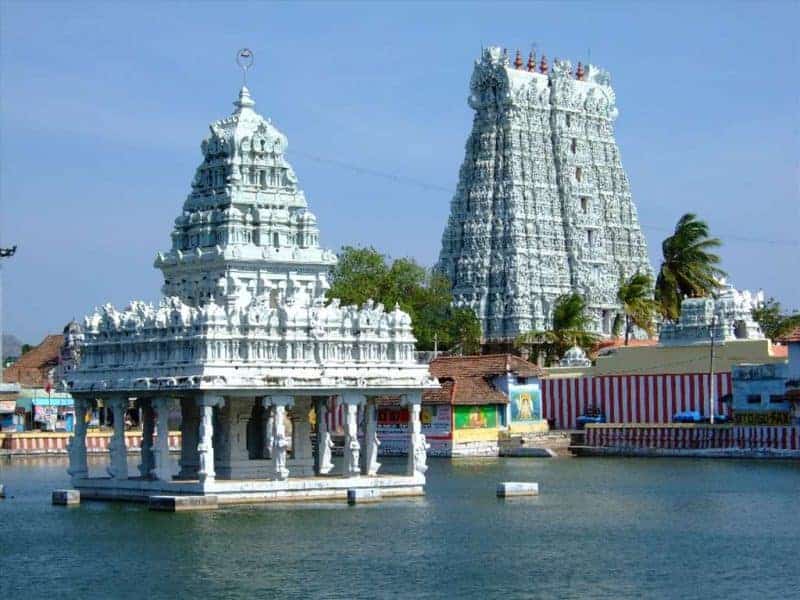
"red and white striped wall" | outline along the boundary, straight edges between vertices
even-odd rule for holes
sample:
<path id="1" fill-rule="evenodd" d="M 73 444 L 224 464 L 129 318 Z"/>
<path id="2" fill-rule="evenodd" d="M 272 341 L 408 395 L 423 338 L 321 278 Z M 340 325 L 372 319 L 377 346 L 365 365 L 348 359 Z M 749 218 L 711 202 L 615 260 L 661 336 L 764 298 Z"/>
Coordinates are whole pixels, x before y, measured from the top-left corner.
<path id="1" fill-rule="evenodd" d="M 603 447 L 645 449 L 649 448 L 689 450 L 694 449 L 749 449 L 800 450 L 800 426 L 730 426 L 716 427 L 700 425 L 675 425 L 627 426 L 591 425 L 586 427 L 585 444 L 592 447 Z"/>
<path id="2" fill-rule="evenodd" d="M 707 373 L 636 375 L 610 375 L 573 378 L 546 378 L 541 381 L 543 418 L 553 420 L 556 429 L 576 429 L 576 418 L 585 413 L 588 408 L 597 407 L 604 413 L 608 423 L 670 423 L 674 414 L 678 412 L 692 410 L 707 414 L 710 379 Z M 716 414 L 730 415 L 730 404 L 719 402 L 720 398 L 732 391 L 731 372 L 715 374 Z"/>

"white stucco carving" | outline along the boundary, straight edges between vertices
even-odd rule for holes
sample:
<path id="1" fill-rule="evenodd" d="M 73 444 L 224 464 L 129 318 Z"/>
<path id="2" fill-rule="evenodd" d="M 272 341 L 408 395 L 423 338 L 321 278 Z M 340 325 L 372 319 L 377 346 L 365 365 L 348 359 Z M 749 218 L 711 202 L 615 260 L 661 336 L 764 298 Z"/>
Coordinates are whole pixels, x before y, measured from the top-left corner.
<path id="1" fill-rule="evenodd" d="M 369 300 L 361 306 L 341 306 L 337 299 L 326 304 L 329 270 L 336 262 L 335 254 L 319 247 L 319 229 L 284 155 L 288 139 L 253 109 L 255 104 L 246 88 L 242 88 L 233 115 L 211 124 L 209 136 L 201 144 L 203 156 L 182 211 L 175 221 L 170 251 L 158 254 L 154 265 L 164 273 L 163 298 L 158 306 L 135 300 L 122 310 L 106 304 L 86 317 L 82 333 L 71 336 L 81 363 L 63 375 L 72 393 L 104 393 L 123 390 L 134 396 L 162 391 L 209 390 L 298 390 L 334 392 L 352 387 L 402 390 L 435 386 L 424 364 L 416 364 L 410 316 L 396 306 L 389 310 Z"/>
<path id="2" fill-rule="evenodd" d="M 548 74 L 545 62 L 539 71 L 510 67 L 507 56 L 500 48 L 488 47 L 474 65 L 468 103 L 476 111 L 442 243 L 438 268 L 452 280 L 455 304 L 473 308 L 481 321 L 484 336 L 491 340 L 509 339 L 531 330 L 544 330 L 550 328 L 553 303 L 560 295 L 574 291 L 585 296 L 596 331 L 610 335 L 615 314 L 621 310 L 616 297 L 619 281 L 638 271 L 650 273 L 647 249 L 613 132 L 613 122 L 618 113 L 608 73 L 590 64 L 579 68 L 580 79 L 574 77 L 571 62 L 556 60 Z"/>
<path id="3" fill-rule="evenodd" d="M 764 335 L 752 315 L 752 311 L 764 303 L 764 292 L 753 293 L 749 291 L 739 291 L 726 284 L 715 297 L 697 298 L 687 298 L 682 301 L 680 318 L 675 322 L 666 322 L 662 325 L 659 336 L 659 343 L 663 345 L 684 345 L 698 343 L 709 343 L 712 324 L 714 322 L 714 338 L 716 342 L 730 341 L 740 339 L 763 339 Z"/>

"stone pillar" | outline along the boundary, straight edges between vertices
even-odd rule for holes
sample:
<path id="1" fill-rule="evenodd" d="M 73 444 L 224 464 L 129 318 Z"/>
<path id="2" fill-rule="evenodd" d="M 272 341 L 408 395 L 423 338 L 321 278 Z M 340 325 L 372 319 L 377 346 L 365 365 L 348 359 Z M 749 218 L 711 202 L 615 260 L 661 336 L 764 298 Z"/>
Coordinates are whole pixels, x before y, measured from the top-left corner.
<path id="1" fill-rule="evenodd" d="M 326 475 L 332 470 L 334 466 L 332 462 L 332 450 L 334 445 L 327 425 L 328 403 L 328 399 L 321 399 L 317 404 L 317 450 L 318 454 L 317 461 L 317 471 L 319 475 Z"/>
<path id="2" fill-rule="evenodd" d="M 142 439 L 140 457 L 140 463 L 138 467 L 141 477 L 146 479 L 151 477 L 151 474 L 155 466 L 153 451 L 153 439 L 155 427 L 153 406 L 151 399 L 143 399 L 139 401 L 142 423 Z"/>
<path id="3" fill-rule="evenodd" d="M 273 411 L 271 405 L 265 406 L 262 404 L 263 409 L 262 414 L 262 420 L 261 424 L 263 445 L 261 455 L 265 459 L 270 459 L 271 455 L 273 439 L 273 430 L 274 426 L 273 419 Z"/>
<path id="4" fill-rule="evenodd" d="M 108 473 L 114 479 L 123 480 L 127 480 L 128 476 L 127 461 L 127 448 L 125 442 L 125 412 L 128 405 L 128 401 L 127 397 L 117 396 L 107 400 L 107 406 L 111 408 L 113 419 L 113 434 L 111 439 L 109 448 L 110 452 L 110 463 L 108 467 Z"/>
<path id="5" fill-rule="evenodd" d="M 88 477 L 88 466 L 87 461 L 86 438 L 87 429 L 86 420 L 86 411 L 91 402 L 84 399 L 74 398 L 74 405 L 75 417 L 74 434 L 69 445 L 69 465 L 68 474 L 75 480 Z"/>
<path id="6" fill-rule="evenodd" d="M 365 444 L 366 448 L 363 474 L 370 476 L 376 476 L 381 465 L 378 461 L 378 451 L 380 444 L 377 434 L 377 410 L 374 399 L 366 403 L 365 408 Z"/>
<path id="7" fill-rule="evenodd" d="M 248 423 L 252 415 L 254 398 L 230 397 L 226 399 L 224 407 L 218 413 L 218 425 L 219 429 L 216 443 L 215 456 L 217 477 L 221 479 L 233 479 L 246 478 L 252 475 L 247 444 L 247 433 Z"/>
<path id="8" fill-rule="evenodd" d="M 429 445 L 426 441 L 425 437 L 421 432 L 421 423 L 420 419 L 421 405 L 421 392 L 417 391 L 406 395 L 403 402 L 408 406 L 409 412 L 409 444 L 407 473 L 411 476 L 420 475 L 424 475 L 427 470 L 427 466 L 426 462 Z"/>
<path id="9" fill-rule="evenodd" d="M 295 476 L 314 476 L 314 464 L 313 447 L 311 441 L 311 424 L 309 417 L 311 406 L 311 399 L 307 397 L 295 397 L 293 408 L 291 412 L 292 430 L 292 458 L 288 465 Z"/>
<path id="10" fill-rule="evenodd" d="M 289 396 L 270 396 L 263 399 L 264 406 L 272 405 L 273 420 L 272 445 L 271 453 L 272 459 L 272 469 L 274 477 L 279 480 L 284 480 L 288 478 L 289 474 L 289 470 L 287 467 L 287 452 L 288 442 L 285 429 L 286 407 L 293 404 L 293 397 Z"/>
<path id="11" fill-rule="evenodd" d="M 358 439 L 358 429 L 357 418 L 358 406 L 365 403 L 365 395 L 349 392 L 342 395 L 342 400 L 344 404 L 345 425 L 344 456 L 344 460 L 343 477 L 357 477 L 361 474 L 360 463 L 360 445 Z"/>
<path id="12" fill-rule="evenodd" d="M 193 398 L 183 398 L 180 400 L 181 406 L 181 446 L 180 469 L 178 474 L 178 478 L 183 479 L 196 479 L 199 466 L 198 454 L 197 450 L 199 442 L 199 438 L 198 434 L 200 414 L 199 408 Z"/>
<path id="13" fill-rule="evenodd" d="M 213 410 L 214 406 L 221 406 L 224 402 L 224 397 L 211 394 L 203 394 L 197 400 L 200 412 L 198 436 L 199 440 L 197 448 L 198 454 L 198 479 L 201 484 L 213 483 L 215 479 L 213 437 Z"/>
<path id="14" fill-rule="evenodd" d="M 164 481 L 171 481 L 175 473 L 174 462 L 170 456 L 168 423 L 169 411 L 173 401 L 169 398 L 164 397 L 153 400 L 153 407 L 156 413 L 156 422 L 157 434 L 154 452 L 154 467 L 152 474 L 156 479 Z"/>

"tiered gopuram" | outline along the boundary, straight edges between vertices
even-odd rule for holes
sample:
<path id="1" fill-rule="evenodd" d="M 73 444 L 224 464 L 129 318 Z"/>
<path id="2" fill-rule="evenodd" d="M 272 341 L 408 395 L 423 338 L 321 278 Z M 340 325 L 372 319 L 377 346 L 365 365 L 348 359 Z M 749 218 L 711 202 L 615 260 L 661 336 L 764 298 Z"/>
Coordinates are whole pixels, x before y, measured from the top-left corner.
<path id="1" fill-rule="evenodd" d="M 578 292 L 586 298 L 597 333 L 609 334 L 620 307 L 616 297 L 620 280 L 636 272 L 651 272 L 645 239 L 640 228 L 627 177 L 623 169 L 612 125 L 618 113 L 608 72 L 579 62 L 575 70 L 567 60 L 556 60 L 551 67 L 543 55 L 539 64 L 531 53 L 525 66 L 518 52 L 512 66 L 506 52 L 496 47 L 485 48 L 472 73 L 469 103 L 476 113 L 443 238 L 438 268 L 451 279 L 456 305 L 473 307 L 480 320 L 486 340 L 509 340 L 524 332 L 550 328 L 553 304 L 563 293 Z"/>
<path id="2" fill-rule="evenodd" d="M 73 484 L 86 496 L 100 498 L 144 498 L 155 495 L 216 495 L 220 502 L 282 498 L 345 497 L 348 488 L 378 488 L 388 495 L 423 493 L 426 443 L 419 422 L 422 389 L 437 387 L 425 364 L 417 364 L 410 317 L 396 306 L 387 310 L 382 305 L 342 306 L 336 299 L 327 304 L 328 274 L 337 257 L 319 246 L 319 228 L 285 156 L 287 138 L 256 111 L 247 87 L 242 87 L 232 115 L 213 123 L 202 147 L 203 159 L 173 231 L 171 250 L 158 254 L 154 265 L 164 273 L 163 299 L 158 307 L 135 300 L 123 311 L 107 305 L 86 317 L 79 348 L 80 364 L 63 374 L 76 405 L 76 431 L 69 455 Z M 409 406 L 409 459 L 406 471 L 397 475 L 379 475 L 376 399 Z M 85 410 L 99 400 L 112 409 L 115 423 L 107 477 L 90 477 L 87 466 Z M 132 405 L 141 409 L 144 430 L 138 472 L 129 474 L 124 434 L 125 410 Z M 341 464 L 334 464 L 327 412 L 343 404 L 344 446 Z M 178 465 L 170 457 L 167 433 L 170 412 L 180 409 L 182 446 Z"/>

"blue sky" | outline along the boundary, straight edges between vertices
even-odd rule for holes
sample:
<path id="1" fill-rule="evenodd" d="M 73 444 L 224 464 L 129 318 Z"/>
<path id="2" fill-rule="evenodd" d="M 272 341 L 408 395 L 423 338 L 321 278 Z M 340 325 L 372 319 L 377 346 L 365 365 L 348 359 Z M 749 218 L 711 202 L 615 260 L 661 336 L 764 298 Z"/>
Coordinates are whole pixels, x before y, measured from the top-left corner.
<path id="1" fill-rule="evenodd" d="M 683 212 L 696 211 L 724 241 L 723 262 L 736 286 L 763 290 L 800 309 L 798 158 L 800 154 L 800 92 L 796 2 L 716 3 L 367 3 L 19 3 L 5 1 L 0 11 L 0 241 L 19 245 L 18 255 L 4 264 L 4 329 L 32 342 L 106 301 L 124 305 L 132 298 L 158 299 L 161 280 L 152 263 L 156 251 L 169 248 L 169 233 L 188 190 L 208 123 L 229 113 L 242 78 L 233 61 L 237 49 L 248 45 L 257 55 L 249 86 L 258 106 L 289 138 L 288 154 L 321 227 L 324 246 L 372 245 L 393 256 L 412 256 L 425 266 L 434 263 L 473 116 L 466 102 L 472 65 L 483 43 L 528 50 L 534 42 L 548 56 L 591 61 L 611 71 L 620 109 L 616 134 L 655 268 L 663 239 Z"/>

